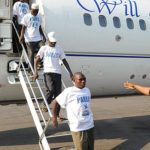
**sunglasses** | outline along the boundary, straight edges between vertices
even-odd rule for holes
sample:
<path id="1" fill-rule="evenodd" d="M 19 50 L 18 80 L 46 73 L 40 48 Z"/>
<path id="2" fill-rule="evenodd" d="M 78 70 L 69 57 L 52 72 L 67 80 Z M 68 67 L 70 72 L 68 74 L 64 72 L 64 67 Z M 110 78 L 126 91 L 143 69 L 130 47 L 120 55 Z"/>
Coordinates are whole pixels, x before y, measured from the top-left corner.
<path id="1" fill-rule="evenodd" d="M 77 80 L 83 81 L 84 80 L 85 82 L 86 78 L 81 78 Z"/>

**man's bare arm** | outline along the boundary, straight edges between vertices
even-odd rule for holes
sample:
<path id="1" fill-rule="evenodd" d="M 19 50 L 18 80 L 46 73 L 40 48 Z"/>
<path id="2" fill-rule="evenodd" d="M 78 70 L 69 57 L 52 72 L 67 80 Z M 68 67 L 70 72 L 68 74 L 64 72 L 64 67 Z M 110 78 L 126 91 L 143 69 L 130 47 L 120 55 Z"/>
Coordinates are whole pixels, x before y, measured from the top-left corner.
<path id="1" fill-rule="evenodd" d="M 34 81 L 38 78 L 37 68 L 37 64 L 40 60 L 41 62 L 40 56 L 36 56 L 36 58 L 34 60 L 34 73 L 33 77 Z"/>
<path id="2" fill-rule="evenodd" d="M 53 126 L 57 128 L 58 126 L 57 117 L 56 113 L 57 109 L 57 106 L 58 104 L 56 100 L 53 100 L 53 110 L 52 108 L 53 116 Z"/>
<path id="3" fill-rule="evenodd" d="M 45 43 L 46 42 L 46 38 L 44 34 L 41 26 L 39 28 L 40 33 L 43 37 L 43 42 Z"/>
<path id="4" fill-rule="evenodd" d="M 21 34 L 19 38 L 19 43 L 22 44 L 25 31 L 26 28 L 24 24 L 22 27 Z"/>
<path id="5" fill-rule="evenodd" d="M 72 79 L 73 78 L 73 74 L 68 63 L 66 59 L 61 60 L 63 61 L 63 63 L 69 72 L 70 74 L 70 78 Z"/>
<path id="6" fill-rule="evenodd" d="M 148 95 L 146 96 L 150 95 L 150 87 L 145 87 L 131 83 L 127 82 L 125 84 L 124 82 L 124 87 L 128 89 L 135 89 L 139 91 L 145 95 Z"/>

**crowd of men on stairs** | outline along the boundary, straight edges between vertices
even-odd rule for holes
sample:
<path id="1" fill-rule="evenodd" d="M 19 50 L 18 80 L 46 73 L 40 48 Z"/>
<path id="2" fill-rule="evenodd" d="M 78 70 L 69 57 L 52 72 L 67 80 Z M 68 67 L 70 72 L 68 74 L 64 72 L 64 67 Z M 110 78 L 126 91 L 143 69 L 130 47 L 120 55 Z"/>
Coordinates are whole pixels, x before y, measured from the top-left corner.
<path id="1" fill-rule="evenodd" d="M 29 0 L 13 0 L 13 20 L 20 36 L 19 39 L 13 37 L 13 41 L 20 52 L 20 47 L 19 42 L 21 45 L 24 41 L 24 45 L 27 49 L 27 53 L 30 61 L 34 70 L 34 75 L 29 68 L 29 72 L 35 81 L 38 77 L 38 73 L 37 66 L 38 62 L 43 61 L 44 71 L 44 78 L 46 90 L 46 97 L 49 105 L 53 100 L 53 126 L 58 128 L 58 121 L 61 121 L 62 119 L 60 116 L 60 106 L 66 108 L 67 115 L 72 136 L 75 146 L 76 150 L 94 150 L 94 126 L 93 115 L 90 106 L 91 98 L 91 94 L 89 88 L 85 87 L 86 83 L 86 78 L 84 74 L 80 72 L 76 72 L 73 76 L 73 74 L 70 67 L 65 57 L 65 54 L 62 48 L 57 44 L 57 40 L 55 36 L 55 32 L 48 32 L 48 43 L 49 44 L 45 45 L 46 39 L 41 27 L 42 19 L 39 13 L 39 5 L 34 2 L 31 6 L 31 11 L 29 5 Z M 61 69 L 59 64 L 59 60 L 61 60 L 67 69 L 70 75 L 71 80 L 74 82 L 74 86 L 67 88 L 61 93 Z M 125 82 L 124 87 L 128 89 L 135 89 L 142 93 L 146 95 L 150 95 L 150 87 L 144 87 L 133 83 Z M 47 107 L 43 102 L 43 111 L 47 112 Z M 0 85 L 0 89 L 4 85 Z"/>
<path id="2" fill-rule="evenodd" d="M 31 77 L 35 80 L 38 78 L 38 73 L 37 66 L 38 62 L 43 61 L 44 73 L 44 78 L 46 90 L 46 97 L 49 105 L 53 100 L 53 123 L 54 127 L 58 127 L 58 121 L 62 121 L 62 118 L 60 116 L 60 106 L 65 107 L 67 112 L 67 116 L 73 140 L 76 150 L 94 150 L 94 126 L 93 115 L 90 107 L 91 95 L 90 91 L 86 86 L 85 88 L 86 83 L 86 79 L 85 75 L 80 72 L 76 72 L 73 76 L 73 74 L 70 67 L 65 57 L 65 54 L 62 48 L 57 44 L 57 40 L 55 36 L 55 32 L 48 32 L 48 44 L 45 45 L 46 39 L 41 27 L 42 19 L 39 13 L 39 5 L 35 3 L 31 4 L 31 9 L 30 11 L 28 1 L 23 0 L 19 0 L 14 2 L 13 9 L 13 21 L 14 21 L 20 36 L 19 39 L 19 43 L 22 44 L 23 42 L 27 49 L 27 53 L 30 61 L 34 70 L 34 74 L 32 74 L 30 67 L 28 71 Z M 71 80 L 76 84 L 72 87 L 66 88 L 61 94 L 61 70 L 59 62 L 61 60 L 67 69 L 70 75 Z M 43 103 L 43 111 L 47 111 L 47 106 Z M 17 39 L 14 39 L 15 44 L 18 42 Z M 18 47 L 20 51 L 20 45 Z"/>

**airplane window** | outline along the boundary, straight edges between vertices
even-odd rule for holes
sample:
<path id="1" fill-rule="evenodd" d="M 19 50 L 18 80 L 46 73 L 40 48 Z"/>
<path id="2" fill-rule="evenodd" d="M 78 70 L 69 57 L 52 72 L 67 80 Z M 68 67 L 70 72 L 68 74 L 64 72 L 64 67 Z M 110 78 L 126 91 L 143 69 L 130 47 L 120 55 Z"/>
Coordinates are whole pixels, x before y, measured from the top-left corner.
<path id="1" fill-rule="evenodd" d="M 101 15 L 99 15 L 99 22 L 100 26 L 105 27 L 107 26 L 107 21 L 105 16 Z"/>
<path id="2" fill-rule="evenodd" d="M 146 24 L 144 20 L 140 19 L 139 21 L 140 29 L 142 30 L 146 30 Z"/>
<path id="3" fill-rule="evenodd" d="M 117 17 L 113 17 L 113 21 L 114 27 L 119 28 L 121 27 L 120 19 Z"/>
<path id="4" fill-rule="evenodd" d="M 127 18 L 126 20 L 127 24 L 127 27 L 130 29 L 134 29 L 134 24 L 132 19 L 131 18 Z"/>
<path id="5" fill-rule="evenodd" d="M 84 19 L 84 23 L 89 26 L 92 25 L 92 19 L 90 14 L 86 13 L 83 15 Z"/>

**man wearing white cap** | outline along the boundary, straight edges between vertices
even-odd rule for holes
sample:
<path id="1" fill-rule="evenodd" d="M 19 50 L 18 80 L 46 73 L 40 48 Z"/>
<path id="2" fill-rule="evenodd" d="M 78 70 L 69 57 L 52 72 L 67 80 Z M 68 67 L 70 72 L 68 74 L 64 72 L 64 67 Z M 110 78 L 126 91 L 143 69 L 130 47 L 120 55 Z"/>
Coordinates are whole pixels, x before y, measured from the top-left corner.
<path id="1" fill-rule="evenodd" d="M 50 32 L 48 35 L 48 45 L 42 46 L 37 54 L 37 55 L 34 62 L 34 69 L 35 73 L 33 76 L 34 81 L 38 76 L 37 69 L 37 63 L 42 60 L 43 60 L 44 70 L 44 76 L 46 91 L 46 97 L 49 104 L 52 102 L 52 98 L 54 98 L 58 96 L 61 92 L 61 70 L 59 62 L 59 60 L 62 60 L 63 63 L 69 72 L 70 74 L 71 79 L 73 75 L 68 63 L 65 58 L 65 56 L 64 52 L 56 43 L 57 41 L 55 37 L 55 33 L 54 32 Z M 58 104 L 57 113 L 57 118 L 60 119 L 59 114 L 60 110 L 60 106 Z M 48 110 L 44 104 L 43 110 L 46 111 Z"/>
<path id="2" fill-rule="evenodd" d="M 21 34 L 19 40 L 20 43 L 22 43 L 23 39 L 24 36 L 26 44 L 27 45 L 27 49 L 29 57 L 30 60 L 33 67 L 34 67 L 34 54 L 36 53 L 46 40 L 45 36 L 44 35 L 41 27 L 42 21 L 40 14 L 38 14 L 39 8 L 38 4 L 33 3 L 31 7 L 31 13 L 26 14 L 23 18 L 22 23 L 22 29 Z M 41 34 L 43 37 L 43 43 L 42 41 Z"/>

